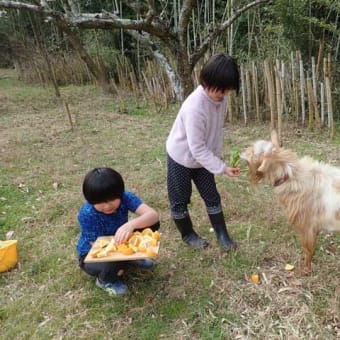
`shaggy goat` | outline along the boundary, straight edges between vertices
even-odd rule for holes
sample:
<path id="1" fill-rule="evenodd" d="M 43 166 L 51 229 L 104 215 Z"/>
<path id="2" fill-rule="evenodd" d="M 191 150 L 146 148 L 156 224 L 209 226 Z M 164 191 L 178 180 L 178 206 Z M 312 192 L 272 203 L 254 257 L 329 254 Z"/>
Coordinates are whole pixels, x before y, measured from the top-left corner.
<path id="1" fill-rule="evenodd" d="M 256 142 L 250 147 L 244 150 L 240 156 L 248 162 L 250 180 L 253 184 L 257 184 L 263 180 L 271 184 L 277 197 L 287 214 L 289 222 L 298 233 L 300 237 L 305 255 L 304 265 L 306 270 L 310 273 L 312 258 L 315 250 L 316 240 L 320 231 L 333 232 L 340 232 L 340 169 L 324 163 L 316 161 L 309 157 L 299 158 L 295 153 L 290 150 L 280 147 L 278 140 L 277 133 L 273 130 L 270 141 L 261 140 Z"/>

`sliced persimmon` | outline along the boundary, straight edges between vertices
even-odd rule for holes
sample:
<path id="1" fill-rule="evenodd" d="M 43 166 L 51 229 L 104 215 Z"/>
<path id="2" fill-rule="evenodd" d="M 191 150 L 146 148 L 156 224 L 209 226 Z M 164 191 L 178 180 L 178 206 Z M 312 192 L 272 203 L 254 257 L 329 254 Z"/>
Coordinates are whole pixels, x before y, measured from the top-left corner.
<path id="1" fill-rule="evenodd" d="M 117 250 L 119 252 L 125 255 L 130 255 L 134 253 L 134 250 L 128 246 L 129 245 L 123 243 L 123 244 L 118 245 Z"/>
<path id="2" fill-rule="evenodd" d="M 153 249 L 149 248 L 147 248 L 146 251 L 147 256 L 152 257 L 158 256 L 157 255 L 157 254 Z"/>
<path id="3" fill-rule="evenodd" d="M 153 237 L 153 232 L 151 228 L 147 228 L 142 230 L 142 235 L 144 236 L 148 236 Z"/>
<path id="4" fill-rule="evenodd" d="M 153 231 L 153 238 L 157 240 L 158 241 L 159 241 L 161 236 L 158 230 L 157 229 L 154 233 Z"/>

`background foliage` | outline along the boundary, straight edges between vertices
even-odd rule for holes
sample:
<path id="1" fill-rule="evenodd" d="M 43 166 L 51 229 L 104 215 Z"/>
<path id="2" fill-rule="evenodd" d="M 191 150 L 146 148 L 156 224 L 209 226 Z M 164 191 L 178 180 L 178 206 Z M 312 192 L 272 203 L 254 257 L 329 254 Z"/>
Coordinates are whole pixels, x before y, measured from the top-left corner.
<path id="1" fill-rule="evenodd" d="M 263 6 L 252 10 L 243 15 L 234 25 L 233 32 L 233 54 L 241 62 L 257 59 L 289 59 L 291 51 L 299 50 L 306 62 L 310 62 L 311 56 L 317 57 L 321 48 L 324 55 L 331 54 L 334 62 L 339 62 L 340 34 L 339 22 L 340 6 L 337 0 L 275 0 L 271 6 Z M 60 31 L 51 24 L 44 23 L 36 14 L 19 11 L 2 12 L 0 19 L 1 30 L 0 45 L 9 47 L 1 50 L 0 67 L 8 66 L 9 62 L 13 67 L 20 57 L 26 54 L 28 59 L 39 41 L 45 45 L 49 52 L 55 55 L 59 53 L 65 54 L 73 53 L 70 45 Z M 88 31 L 84 30 L 78 32 L 91 55 L 98 57 L 104 64 L 107 72 L 114 74 L 114 58 L 118 53 L 126 56 L 136 70 L 140 67 L 139 63 L 150 57 L 149 52 L 137 45 L 137 41 L 132 40 L 131 36 L 119 30 L 94 30 Z M 225 1 L 216 1 L 211 2 L 201 1 L 197 4 L 201 9 L 201 16 L 195 19 L 202 23 L 196 26 L 198 30 L 209 30 L 209 21 L 225 17 Z M 79 3 L 84 10 L 99 12 L 103 10 L 112 11 L 116 8 L 111 1 L 80 1 Z M 222 36 L 213 47 L 214 50 L 230 50 L 230 40 Z M 124 17 L 135 19 L 136 12 L 125 6 L 124 11 Z M 196 36 L 190 37 L 193 44 Z M 210 7 L 215 4 L 214 10 Z M 172 13 L 163 13 L 168 16 Z M 23 44 L 22 39 L 28 42 Z M 36 27 L 34 32 L 32 26 Z"/>

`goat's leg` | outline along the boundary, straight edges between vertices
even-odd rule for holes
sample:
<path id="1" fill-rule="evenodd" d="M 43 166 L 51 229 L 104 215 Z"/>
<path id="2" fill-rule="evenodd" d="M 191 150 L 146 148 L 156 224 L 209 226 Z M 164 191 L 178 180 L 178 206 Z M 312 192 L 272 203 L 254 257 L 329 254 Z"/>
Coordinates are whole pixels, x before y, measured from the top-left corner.
<path id="1" fill-rule="evenodd" d="M 305 256 L 304 263 L 304 267 L 307 273 L 311 272 L 312 268 L 311 263 L 312 265 L 312 260 L 315 250 L 317 235 L 318 233 L 313 230 L 314 229 L 310 227 L 310 228 L 307 232 L 301 233 L 301 240 Z"/>

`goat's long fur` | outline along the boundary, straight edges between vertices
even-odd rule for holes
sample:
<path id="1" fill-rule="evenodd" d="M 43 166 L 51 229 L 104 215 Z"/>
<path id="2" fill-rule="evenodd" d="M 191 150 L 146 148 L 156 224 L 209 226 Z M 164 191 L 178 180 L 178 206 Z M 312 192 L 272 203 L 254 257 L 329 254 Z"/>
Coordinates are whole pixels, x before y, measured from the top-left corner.
<path id="1" fill-rule="evenodd" d="M 249 173 L 250 181 L 255 185 L 263 181 L 270 183 L 273 187 L 279 201 L 286 211 L 289 222 L 295 230 L 299 233 L 304 251 L 305 255 L 305 259 L 304 264 L 307 271 L 311 271 L 311 263 L 315 248 L 317 236 L 320 231 L 333 232 L 340 232 L 340 169 L 330 165 L 314 160 L 309 157 L 298 158 L 297 154 L 290 150 L 280 147 L 278 141 L 277 134 L 273 130 L 270 141 L 261 140 L 256 142 L 250 147 L 244 150 L 241 154 L 241 158 L 247 161 L 249 169 Z"/>

